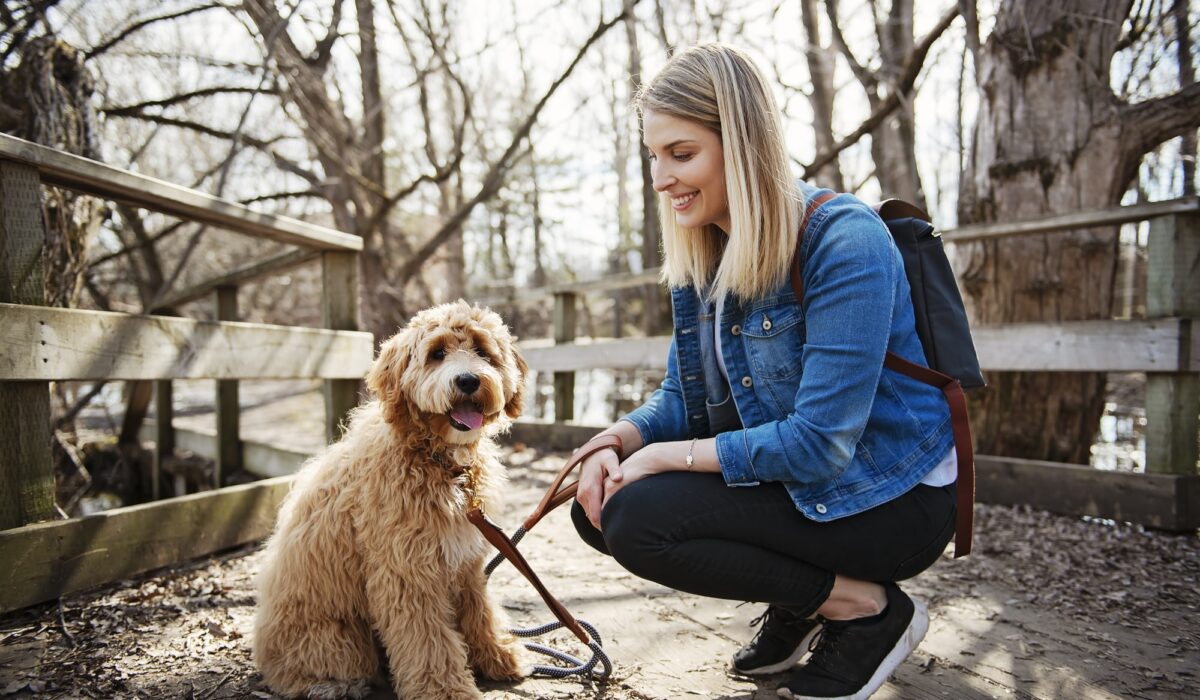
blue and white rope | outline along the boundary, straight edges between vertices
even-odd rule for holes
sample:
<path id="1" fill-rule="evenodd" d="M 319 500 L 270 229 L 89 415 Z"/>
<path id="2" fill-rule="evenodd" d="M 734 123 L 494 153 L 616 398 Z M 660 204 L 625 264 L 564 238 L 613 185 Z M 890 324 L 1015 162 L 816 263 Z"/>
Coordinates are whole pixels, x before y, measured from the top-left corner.
<path id="1" fill-rule="evenodd" d="M 576 618 L 577 623 L 588 632 L 592 639 L 588 646 L 592 651 L 592 657 L 586 662 L 576 657 L 556 649 L 534 642 L 523 643 L 526 649 L 555 659 L 567 666 L 535 665 L 531 673 L 556 678 L 564 678 L 571 675 L 591 675 L 597 678 L 606 678 L 611 674 L 612 668 L 611 661 L 602 648 L 602 639 L 593 625 L 581 619 Z M 536 637 L 564 627 L 563 623 L 557 621 L 534 628 L 516 629 L 510 631 L 519 638 Z M 596 667 L 598 663 L 603 667 L 597 672 Z"/>
<path id="2" fill-rule="evenodd" d="M 597 678 L 607 678 L 612 672 L 612 662 L 602 648 L 602 639 L 595 627 L 584 620 L 576 618 L 577 623 L 591 636 L 592 640 L 587 646 L 592 650 L 592 657 L 586 662 L 576 657 L 556 649 L 534 642 L 524 642 L 525 649 L 553 658 L 567 666 L 539 665 L 533 666 L 532 673 L 555 678 L 563 678 L 573 675 L 591 675 Z M 563 622 L 555 621 L 538 627 L 510 630 L 518 638 L 529 638 L 539 636 L 564 627 Z M 503 554 L 497 553 L 484 569 L 485 577 L 489 577 L 500 564 L 505 561 Z M 510 540 L 514 548 L 528 531 L 522 526 L 517 528 Z M 595 670 L 598 663 L 603 668 L 599 671 Z"/>

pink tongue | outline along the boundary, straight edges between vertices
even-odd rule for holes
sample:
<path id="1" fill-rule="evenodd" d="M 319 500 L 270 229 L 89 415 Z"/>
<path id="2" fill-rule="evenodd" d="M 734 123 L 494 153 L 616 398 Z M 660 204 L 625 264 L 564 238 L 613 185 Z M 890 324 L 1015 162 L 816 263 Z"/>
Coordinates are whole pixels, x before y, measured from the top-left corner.
<path id="1" fill-rule="evenodd" d="M 483 419 L 482 413 L 465 407 L 457 407 L 452 411 L 451 415 L 454 420 L 466 426 L 471 430 L 477 429 L 482 425 Z"/>

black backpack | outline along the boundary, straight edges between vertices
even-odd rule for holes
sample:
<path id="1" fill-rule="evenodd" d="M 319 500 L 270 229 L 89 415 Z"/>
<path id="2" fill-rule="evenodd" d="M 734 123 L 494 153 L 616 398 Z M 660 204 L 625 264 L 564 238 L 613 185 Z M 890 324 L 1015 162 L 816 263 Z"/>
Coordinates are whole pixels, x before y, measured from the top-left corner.
<path id="1" fill-rule="evenodd" d="M 925 367 L 900 358 L 889 351 L 885 357 L 884 366 L 942 390 L 950 407 L 958 466 L 958 509 L 956 527 L 955 558 L 970 552 L 974 494 L 974 469 L 972 440 L 963 389 L 985 387 L 968 324 L 965 308 L 940 237 L 935 234 L 927 214 L 917 207 L 904 201 L 892 199 L 883 202 L 875 208 L 892 236 L 901 254 L 910 286 L 918 334 L 929 366 Z M 797 251 L 792 264 L 791 280 L 797 303 L 802 303 L 804 294 L 799 255 L 799 247 L 811 216 L 821 205 L 837 196 L 833 191 L 810 199 L 801 223 Z"/>

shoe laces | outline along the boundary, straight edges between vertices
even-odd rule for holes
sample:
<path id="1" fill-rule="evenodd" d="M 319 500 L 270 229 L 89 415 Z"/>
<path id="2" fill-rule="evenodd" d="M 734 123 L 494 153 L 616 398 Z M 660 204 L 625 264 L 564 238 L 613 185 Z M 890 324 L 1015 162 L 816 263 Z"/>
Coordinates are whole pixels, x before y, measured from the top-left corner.
<path id="1" fill-rule="evenodd" d="M 814 666 L 823 667 L 827 662 L 836 658 L 838 648 L 841 642 L 840 627 L 835 623 L 825 620 L 817 634 L 812 639 L 809 644 L 809 650 L 812 654 L 809 664 Z"/>

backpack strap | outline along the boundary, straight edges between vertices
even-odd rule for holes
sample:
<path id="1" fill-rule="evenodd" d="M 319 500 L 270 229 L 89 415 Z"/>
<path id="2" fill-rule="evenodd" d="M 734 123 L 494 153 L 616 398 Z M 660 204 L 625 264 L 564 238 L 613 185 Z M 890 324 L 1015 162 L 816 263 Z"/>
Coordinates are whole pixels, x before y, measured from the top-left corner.
<path id="1" fill-rule="evenodd" d="M 975 484 L 973 445 L 965 396 L 959 380 L 930 368 L 918 365 L 888 351 L 884 359 L 884 366 L 912 378 L 942 390 L 950 410 L 957 465 L 957 494 L 954 558 L 965 556 L 971 551 Z M 800 247 L 811 216 L 823 204 L 836 196 L 835 192 L 826 192 L 810 200 L 801 222 L 792 268 L 791 282 L 797 304 L 802 304 L 804 293 L 800 262 Z M 903 200 L 889 199 L 879 205 L 876 210 L 884 220 L 909 217 L 929 221 L 928 214 Z"/>

